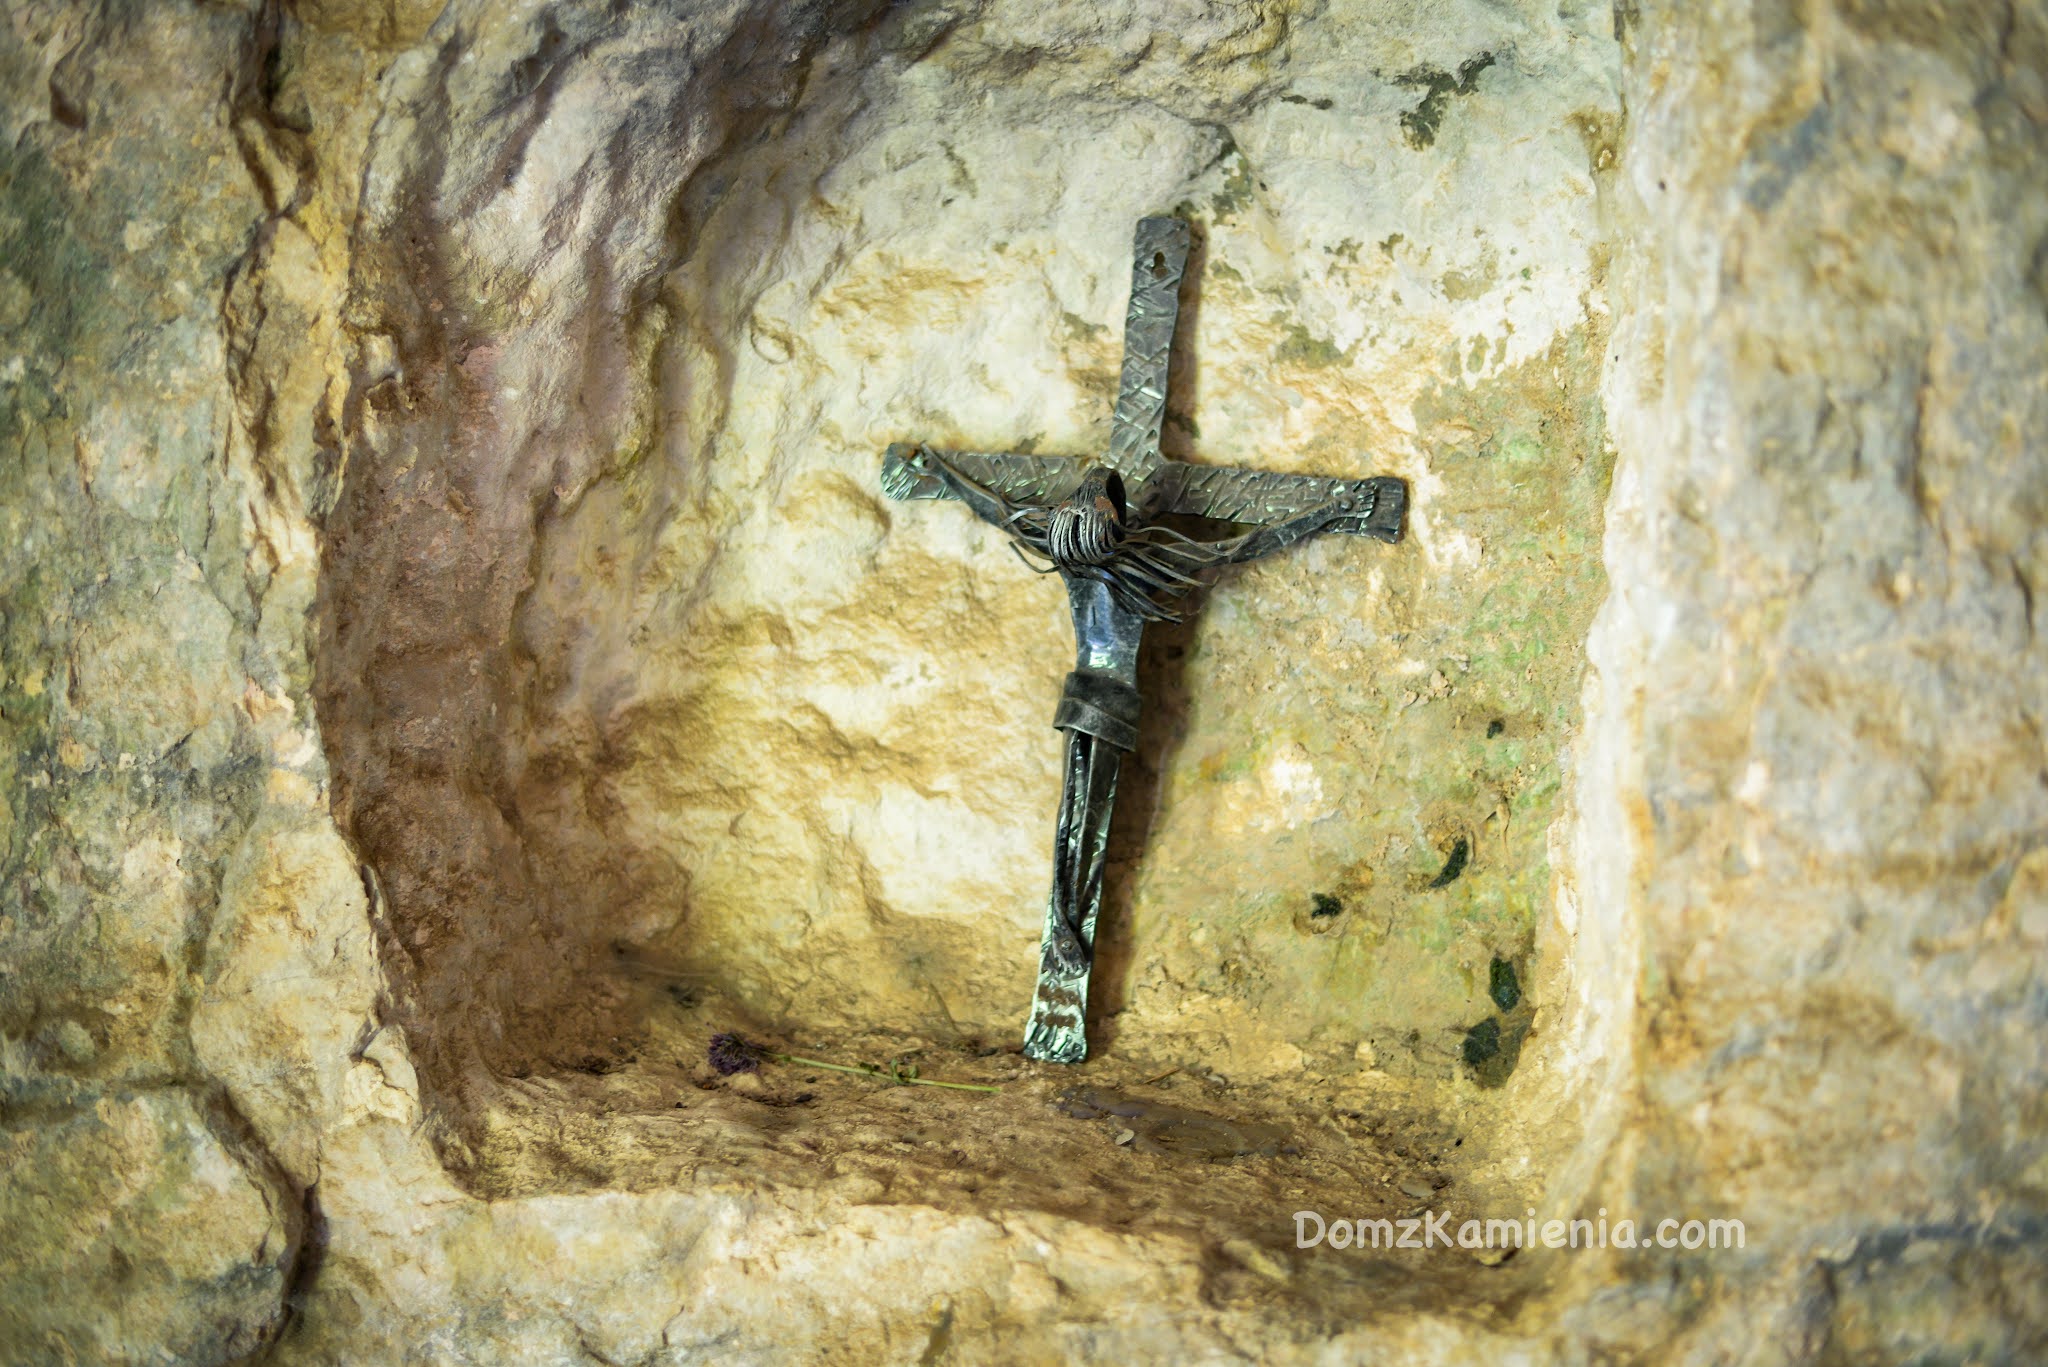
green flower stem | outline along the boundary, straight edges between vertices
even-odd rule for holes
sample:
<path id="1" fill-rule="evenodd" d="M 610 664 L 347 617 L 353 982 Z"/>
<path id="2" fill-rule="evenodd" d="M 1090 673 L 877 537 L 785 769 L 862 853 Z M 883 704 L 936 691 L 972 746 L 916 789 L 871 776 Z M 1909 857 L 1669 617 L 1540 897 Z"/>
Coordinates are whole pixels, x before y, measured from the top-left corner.
<path id="1" fill-rule="evenodd" d="M 1000 1092 L 1000 1086 L 951 1082 L 926 1079 L 905 1073 L 894 1065 L 886 1070 L 870 1065 L 842 1065 L 788 1054 L 772 1053 L 768 1055 L 780 1062 L 874 1077 L 898 1084 L 910 1084 L 993 1093 Z"/>

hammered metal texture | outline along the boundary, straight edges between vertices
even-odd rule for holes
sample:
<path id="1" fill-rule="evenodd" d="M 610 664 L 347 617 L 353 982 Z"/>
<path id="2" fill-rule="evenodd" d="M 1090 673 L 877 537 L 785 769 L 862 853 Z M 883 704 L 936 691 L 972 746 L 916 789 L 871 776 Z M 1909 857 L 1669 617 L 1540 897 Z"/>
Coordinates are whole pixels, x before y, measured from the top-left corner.
<path id="1" fill-rule="evenodd" d="M 1121 475 L 1129 488 L 1137 490 L 1161 463 L 1159 442 L 1168 391 L 1169 361 L 1177 319 L 1179 286 L 1185 269 L 1190 240 L 1189 224 L 1177 218 L 1147 218 L 1140 220 L 1135 233 L 1132 284 L 1124 338 L 1124 357 L 1117 404 L 1114 412 L 1107 464 Z"/>
<path id="2" fill-rule="evenodd" d="M 936 454 L 969 478 L 1016 503 L 1049 506 L 1061 502 L 1076 488 L 1086 470 L 1083 462 L 1066 457 L 942 450 Z M 908 443 L 895 443 L 886 451 L 880 483 L 885 494 L 892 499 L 943 499 L 951 496 L 943 481 L 934 474 L 921 474 L 908 463 L 917 447 Z"/>
<path id="3" fill-rule="evenodd" d="M 1227 522 L 1272 525 L 1349 498 L 1353 505 L 1348 516 L 1335 519 L 1324 530 L 1373 535 L 1386 540 L 1397 540 L 1405 507 L 1405 483 L 1395 478 L 1338 479 L 1224 467 L 1208 467 L 1168 461 L 1158 474 L 1158 512 L 1193 515 Z"/>

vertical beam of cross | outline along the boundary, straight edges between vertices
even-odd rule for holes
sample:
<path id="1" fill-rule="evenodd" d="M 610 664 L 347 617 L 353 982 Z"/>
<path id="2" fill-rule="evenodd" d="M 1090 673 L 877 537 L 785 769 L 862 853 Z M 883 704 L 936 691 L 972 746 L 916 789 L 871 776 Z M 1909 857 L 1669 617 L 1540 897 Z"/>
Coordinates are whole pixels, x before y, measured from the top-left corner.
<path id="1" fill-rule="evenodd" d="M 1184 219 L 1155 217 L 1140 220 L 1134 237 L 1132 282 L 1124 339 L 1124 357 L 1106 464 L 1120 475 L 1134 495 L 1161 463 L 1160 440 L 1168 393 L 1170 356 L 1178 317 L 1178 294 L 1189 251 L 1190 227 Z"/>
<path id="2" fill-rule="evenodd" d="M 1140 701 L 1135 674 L 1145 621 L 1120 607 L 1102 582 L 1070 574 L 1066 579 L 1076 636 L 1077 658 L 1054 722 L 1068 737 L 1062 797 L 1055 837 L 1055 867 L 1042 936 L 1040 968 L 1024 1045 L 1026 1056 L 1047 1061 L 1080 1062 L 1086 1055 L 1085 1020 L 1117 782 L 1123 753 L 1135 748 Z M 1191 233 L 1187 222 L 1177 218 L 1141 218 L 1134 233 L 1131 283 L 1120 385 L 1105 463 L 1135 496 L 1163 462 L 1159 446 L 1169 385 L 1170 360 Z"/>

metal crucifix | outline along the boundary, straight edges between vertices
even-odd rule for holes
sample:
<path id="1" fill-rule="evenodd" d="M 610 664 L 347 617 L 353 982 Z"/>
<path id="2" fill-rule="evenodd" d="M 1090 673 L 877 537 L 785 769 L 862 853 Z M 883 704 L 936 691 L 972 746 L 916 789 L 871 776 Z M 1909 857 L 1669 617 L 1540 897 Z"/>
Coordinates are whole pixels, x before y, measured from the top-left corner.
<path id="1" fill-rule="evenodd" d="M 1112 809 L 1121 756 L 1136 747 L 1140 706 L 1136 675 L 1141 636 L 1148 621 L 1178 621 L 1177 601 L 1200 584 L 1202 571 L 1263 557 L 1322 531 L 1399 541 L 1407 490 L 1399 478 L 1337 479 L 1193 465 L 1161 457 L 1159 442 L 1168 386 L 1168 366 L 1189 242 L 1189 225 L 1165 216 L 1138 222 L 1121 381 L 1107 455 L 1098 463 L 1024 454 L 945 451 L 901 442 L 888 448 L 882 468 L 882 488 L 892 499 L 953 498 L 1002 530 L 1035 568 L 1061 574 L 1069 595 L 1078 653 L 1052 722 L 1067 733 L 1067 750 L 1037 988 L 1023 1049 L 1030 1058 L 1071 1063 L 1086 1057 L 1085 1016 L 1095 928 L 1100 908 Z M 1197 541 L 1157 520 L 1172 513 L 1251 526 L 1227 540 Z"/>

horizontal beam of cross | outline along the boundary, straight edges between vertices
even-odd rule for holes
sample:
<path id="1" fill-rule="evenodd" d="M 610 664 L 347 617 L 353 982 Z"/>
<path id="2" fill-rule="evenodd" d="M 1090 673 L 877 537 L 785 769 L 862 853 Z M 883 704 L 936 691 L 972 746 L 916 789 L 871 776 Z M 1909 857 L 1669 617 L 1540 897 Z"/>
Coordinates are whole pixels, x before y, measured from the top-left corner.
<path id="1" fill-rule="evenodd" d="M 1159 460 L 1145 486 L 1132 492 L 1131 505 L 1139 517 L 1181 514 L 1249 525 L 1275 525 L 1349 497 L 1358 502 L 1360 513 L 1331 523 L 1326 529 L 1397 541 L 1406 499 L 1406 485 L 1396 477 L 1342 479 Z M 935 454 L 965 477 L 1014 503 L 1048 507 L 1060 503 L 1076 489 L 1086 469 L 1083 461 L 1055 456 L 934 450 Z M 882 475 L 883 491 L 893 499 L 942 499 L 954 496 L 940 477 L 911 468 L 915 445 L 897 442 L 885 452 Z"/>

